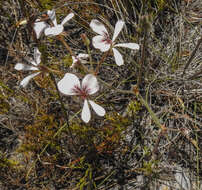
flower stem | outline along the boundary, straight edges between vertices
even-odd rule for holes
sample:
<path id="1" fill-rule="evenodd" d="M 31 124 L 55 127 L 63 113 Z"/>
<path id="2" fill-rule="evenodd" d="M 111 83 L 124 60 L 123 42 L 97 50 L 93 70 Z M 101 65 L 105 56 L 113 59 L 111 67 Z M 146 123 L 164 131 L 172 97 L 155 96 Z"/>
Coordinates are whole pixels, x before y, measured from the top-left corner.
<path id="1" fill-rule="evenodd" d="M 58 40 L 62 42 L 65 47 L 70 54 L 71 56 L 75 56 L 76 58 L 76 56 L 70 47 L 65 41 L 63 36 L 62 35 L 58 35 L 57 38 Z"/>
<path id="2" fill-rule="evenodd" d="M 88 44 L 87 46 L 87 50 L 89 57 L 89 59 L 91 67 L 92 67 L 92 58 L 90 48 Z"/>
<path id="3" fill-rule="evenodd" d="M 96 77 L 97 73 L 98 75 L 99 69 L 101 65 L 104 61 L 108 55 L 109 53 L 109 51 L 108 51 L 104 53 L 101 59 L 96 68 L 94 73 Z"/>
<path id="4" fill-rule="evenodd" d="M 60 94 L 55 78 L 56 77 L 52 74 L 54 73 L 50 73 L 50 76 L 52 80 L 54 83 L 58 96 L 59 102 L 60 100 L 61 107 L 63 111 L 67 126 L 67 128 L 69 132 L 70 136 L 72 140 L 72 144 L 74 148 L 75 153 L 76 151 L 76 147 L 75 145 L 73 136 L 72 131 L 69 124 L 69 114 L 67 112 L 67 110 L 66 110 Z"/>
<path id="5" fill-rule="evenodd" d="M 166 129 L 167 128 L 163 125 L 161 123 L 156 115 L 150 107 L 146 100 L 144 100 L 144 99 L 139 93 L 137 89 L 135 90 L 136 89 L 132 90 L 121 90 L 114 87 L 110 85 L 104 81 L 100 79 L 98 80 L 103 83 L 103 84 L 107 86 L 111 89 L 112 89 L 117 92 L 124 94 L 129 94 L 136 95 L 136 96 L 144 107 L 147 109 L 156 125 L 160 128 L 159 129 L 163 130 L 164 132 Z"/>

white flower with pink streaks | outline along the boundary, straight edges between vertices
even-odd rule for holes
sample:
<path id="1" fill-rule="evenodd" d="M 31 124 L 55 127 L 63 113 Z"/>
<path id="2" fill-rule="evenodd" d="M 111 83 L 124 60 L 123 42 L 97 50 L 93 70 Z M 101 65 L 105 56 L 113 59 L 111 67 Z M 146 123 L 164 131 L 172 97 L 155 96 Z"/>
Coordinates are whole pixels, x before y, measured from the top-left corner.
<path id="1" fill-rule="evenodd" d="M 111 47 L 115 58 L 115 61 L 118 66 L 125 64 L 122 56 L 118 50 L 114 47 L 124 47 L 129 48 L 133 50 L 137 50 L 139 49 L 139 45 L 135 43 L 120 43 L 116 44 L 115 41 L 117 37 L 122 29 L 125 23 L 124 21 L 120 20 L 118 20 L 115 26 L 114 33 L 112 39 L 111 39 L 109 34 L 107 30 L 103 24 L 97 20 L 95 19 L 93 19 L 90 24 L 90 26 L 95 33 L 100 34 L 94 37 L 93 37 L 92 41 L 93 45 L 96 49 L 100 49 L 100 51 L 105 52 L 109 50 L 110 50 Z"/>
<path id="2" fill-rule="evenodd" d="M 94 102 L 95 101 L 89 100 L 89 95 L 95 94 L 99 89 L 99 87 L 97 79 L 94 75 L 90 74 L 87 74 L 83 79 L 81 83 L 80 84 L 79 78 L 75 75 L 70 73 L 66 73 L 64 77 L 58 83 L 58 88 L 61 93 L 65 95 L 76 95 L 81 97 L 84 101 L 84 103 L 81 115 L 82 120 L 87 123 L 90 121 L 91 115 L 89 104 L 91 105 L 93 110 L 95 111 L 97 115 L 102 116 L 106 115 L 105 114 L 105 109 Z"/>

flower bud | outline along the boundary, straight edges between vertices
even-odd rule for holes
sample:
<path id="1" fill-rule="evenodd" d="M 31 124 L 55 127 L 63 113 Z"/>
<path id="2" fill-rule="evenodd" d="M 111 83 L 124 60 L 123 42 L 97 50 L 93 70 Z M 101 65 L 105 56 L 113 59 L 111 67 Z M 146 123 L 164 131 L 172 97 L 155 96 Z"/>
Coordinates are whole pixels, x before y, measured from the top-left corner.
<path id="1" fill-rule="evenodd" d="M 81 37 L 85 45 L 88 46 L 90 45 L 90 41 L 84 32 L 82 35 L 81 33 Z"/>

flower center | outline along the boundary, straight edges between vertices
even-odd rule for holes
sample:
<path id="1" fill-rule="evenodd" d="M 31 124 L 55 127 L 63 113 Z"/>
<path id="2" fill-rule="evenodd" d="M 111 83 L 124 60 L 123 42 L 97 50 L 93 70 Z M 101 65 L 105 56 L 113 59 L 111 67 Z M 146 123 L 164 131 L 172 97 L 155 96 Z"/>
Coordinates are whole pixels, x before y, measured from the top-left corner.
<path id="1" fill-rule="evenodd" d="M 111 40 L 109 35 L 107 34 L 109 33 L 104 32 L 103 38 L 102 41 L 103 42 L 107 44 L 112 44 L 112 40 Z"/>
<path id="2" fill-rule="evenodd" d="M 75 85 L 73 89 L 72 89 L 74 93 L 75 93 L 80 96 L 81 96 L 82 99 L 86 99 L 88 96 L 90 92 L 90 89 L 86 86 L 81 87 L 81 88 L 77 85 Z"/>

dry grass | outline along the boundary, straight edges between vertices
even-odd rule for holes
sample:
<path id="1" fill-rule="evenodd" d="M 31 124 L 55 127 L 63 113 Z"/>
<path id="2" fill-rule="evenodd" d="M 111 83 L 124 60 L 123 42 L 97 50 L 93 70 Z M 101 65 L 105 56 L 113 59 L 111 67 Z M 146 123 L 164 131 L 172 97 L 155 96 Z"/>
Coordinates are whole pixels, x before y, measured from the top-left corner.
<path id="1" fill-rule="evenodd" d="M 202 137 L 201 133 L 202 119 L 202 85 L 201 81 L 202 57 L 202 42 L 201 12 L 202 4 L 200 0 L 171 0 L 167 1 L 161 0 L 138 1 L 128 0 L 90 0 L 86 1 L 42 0 L 31 1 L 27 0 L 0 0 L 0 7 L 1 32 L 0 39 L 0 173 L 0 190 L 43 189 L 57 190 L 96 189 L 114 190 L 118 189 L 157 190 L 186 189 L 201 190 L 202 171 L 201 158 Z M 84 32 L 90 40 L 94 35 L 89 26 L 90 21 L 95 18 L 104 22 L 112 35 L 116 19 L 124 19 L 127 25 L 119 37 L 119 42 L 135 42 L 141 45 L 141 51 L 120 50 L 124 57 L 125 64 L 120 67 L 116 66 L 112 55 L 109 55 L 100 68 L 98 75 L 101 88 L 96 101 L 106 109 L 107 113 L 104 119 L 95 115 L 87 125 L 80 120 L 81 103 L 77 98 L 69 97 L 61 97 L 68 114 L 68 123 L 66 120 L 52 77 L 44 75 L 37 77 L 24 89 L 19 87 L 19 82 L 28 74 L 14 70 L 14 65 L 18 62 L 24 62 L 25 56 L 32 56 L 33 48 L 37 46 L 42 53 L 42 61 L 44 65 L 61 72 L 53 75 L 56 81 L 60 80 L 66 72 L 76 72 L 83 77 L 86 71 L 70 69 L 71 57 L 68 52 L 60 42 L 55 39 L 43 37 L 37 41 L 34 37 L 32 28 L 34 19 L 38 18 L 48 9 L 56 8 L 58 20 L 60 20 L 71 11 L 76 15 L 65 28 L 66 33 L 65 40 L 75 53 L 81 52 L 86 53 L 87 49 L 80 36 Z M 90 45 L 93 64 L 85 65 L 90 69 L 95 69 L 103 54 Z M 28 25 L 18 25 L 22 19 L 28 19 Z"/>

